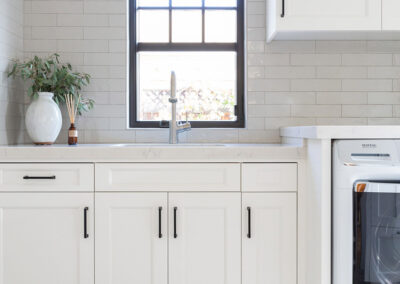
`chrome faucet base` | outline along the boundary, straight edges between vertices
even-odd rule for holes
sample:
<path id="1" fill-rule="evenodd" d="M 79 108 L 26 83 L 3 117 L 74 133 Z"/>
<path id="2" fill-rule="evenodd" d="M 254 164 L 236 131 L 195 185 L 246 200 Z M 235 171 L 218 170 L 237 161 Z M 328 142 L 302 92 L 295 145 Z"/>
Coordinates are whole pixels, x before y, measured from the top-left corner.
<path id="1" fill-rule="evenodd" d="M 172 144 L 177 144 L 178 142 L 178 134 L 182 132 L 189 131 L 191 130 L 191 126 L 190 122 L 186 121 L 187 122 L 178 122 L 176 119 L 176 106 L 178 99 L 177 101 L 176 94 L 176 81 L 175 74 L 172 70 L 171 75 L 171 88 L 169 101 L 171 104 L 171 119 L 169 122 L 169 143 Z"/>

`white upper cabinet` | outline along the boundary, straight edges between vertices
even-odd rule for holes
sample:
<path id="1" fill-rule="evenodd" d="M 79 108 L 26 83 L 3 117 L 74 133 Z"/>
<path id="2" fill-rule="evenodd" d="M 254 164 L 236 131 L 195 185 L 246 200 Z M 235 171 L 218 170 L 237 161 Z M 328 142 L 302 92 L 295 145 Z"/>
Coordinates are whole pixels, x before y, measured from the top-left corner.
<path id="1" fill-rule="evenodd" d="M 93 194 L 87 193 L 0 193 L 0 284 L 94 284 L 94 219 Z"/>
<path id="2" fill-rule="evenodd" d="M 382 28 L 382 17 L 381 12 L 382 4 L 381 0 L 283 0 L 267 0 L 267 41 L 271 41 L 273 38 L 282 39 L 301 39 L 302 36 L 305 39 L 311 39 L 328 38 L 332 35 L 337 38 L 337 32 L 351 32 L 380 31 Z M 396 0 L 382 0 L 390 2 L 396 2 Z M 398 7 L 398 3 L 394 4 Z M 343 39 L 348 39 L 344 36 Z"/>
<path id="3" fill-rule="evenodd" d="M 168 248 L 167 219 L 167 193 L 96 193 L 96 284 L 119 284 L 130 283 L 153 284 L 167 284 L 168 278 L 167 252 Z"/>
<path id="4" fill-rule="evenodd" d="M 382 29 L 385 30 L 400 30 L 400 1 L 398 0 L 382 0 Z"/>
<path id="5" fill-rule="evenodd" d="M 241 240 L 240 236 L 241 230 L 241 193 L 170 193 L 169 203 L 170 207 L 169 222 L 169 284 L 241 284 Z"/>

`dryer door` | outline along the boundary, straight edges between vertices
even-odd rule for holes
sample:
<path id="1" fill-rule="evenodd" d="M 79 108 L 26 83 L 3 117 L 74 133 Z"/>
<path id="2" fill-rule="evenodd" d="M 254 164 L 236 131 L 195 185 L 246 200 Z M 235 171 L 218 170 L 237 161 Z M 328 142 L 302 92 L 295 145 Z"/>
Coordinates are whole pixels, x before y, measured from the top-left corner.
<path id="1" fill-rule="evenodd" d="M 353 197 L 354 207 L 353 253 L 353 284 L 400 284 L 400 181 L 360 181 L 355 183 Z"/>

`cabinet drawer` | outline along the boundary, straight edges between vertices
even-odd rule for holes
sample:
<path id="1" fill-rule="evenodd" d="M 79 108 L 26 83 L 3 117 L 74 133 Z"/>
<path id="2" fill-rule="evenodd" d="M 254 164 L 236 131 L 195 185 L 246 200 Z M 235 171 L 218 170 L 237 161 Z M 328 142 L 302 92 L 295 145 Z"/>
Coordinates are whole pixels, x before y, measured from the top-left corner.
<path id="1" fill-rule="evenodd" d="M 242 191 L 297 191 L 297 163 L 244 163 L 242 166 Z"/>
<path id="2" fill-rule="evenodd" d="M 85 191 L 94 191 L 94 168 L 92 164 L 33 164 L 25 163 L 23 164 L 0 164 L 0 191 Z"/>
<path id="3" fill-rule="evenodd" d="M 96 164 L 96 191 L 240 191 L 240 164 L 230 163 L 162 163 L 158 164 L 142 163 L 126 164 L 109 163 L 105 164 Z"/>

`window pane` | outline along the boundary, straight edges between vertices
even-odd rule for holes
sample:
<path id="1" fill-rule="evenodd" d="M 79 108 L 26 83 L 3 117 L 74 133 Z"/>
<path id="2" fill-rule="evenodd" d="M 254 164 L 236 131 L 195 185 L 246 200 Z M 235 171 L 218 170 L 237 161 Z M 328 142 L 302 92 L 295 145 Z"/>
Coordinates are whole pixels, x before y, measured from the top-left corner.
<path id="1" fill-rule="evenodd" d="M 169 5 L 169 0 L 138 0 L 138 7 L 168 7 Z"/>
<path id="2" fill-rule="evenodd" d="M 208 7 L 236 7 L 237 5 L 237 1 L 235 0 L 205 0 L 205 6 Z"/>
<path id="3" fill-rule="evenodd" d="M 202 6 L 202 1 L 200 0 L 172 0 L 172 6 L 179 7 L 198 7 Z"/>
<path id="4" fill-rule="evenodd" d="M 139 85 L 138 92 L 138 121 L 148 121 L 171 120 L 171 105 L 168 101 L 170 93 L 170 71 L 175 70 L 177 79 L 177 115 L 179 120 L 185 120 L 185 114 L 188 113 L 188 119 L 192 121 L 235 121 L 234 108 L 236 101 L 236 52 L 140 52 L 138 74 Z"/>
<path id="5" fill-rule="evenodd" d="M 202 26 L 201 11 L 182 10 L 172 11 L 172 42 L 201 42 L 201 30 Z"/>
<path id="6" fill-rule="evenodd" d="M 168 10 L 139 10 L 137 16 L 138 14 L 138 38 L 137 36 L 139 42 L 168 42 L 169 38 L 169 15 Z"/>
<path id="7" fill-rule="evenodd" d="M 236 42 L 236 36 L 237 38 L 236 31 L 236 11 L 232 11 L 228 10 L 229 11 L 205 11 L 205 42 Z"/>

